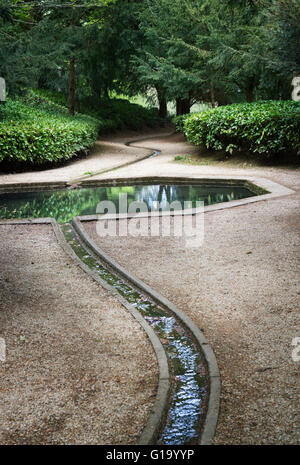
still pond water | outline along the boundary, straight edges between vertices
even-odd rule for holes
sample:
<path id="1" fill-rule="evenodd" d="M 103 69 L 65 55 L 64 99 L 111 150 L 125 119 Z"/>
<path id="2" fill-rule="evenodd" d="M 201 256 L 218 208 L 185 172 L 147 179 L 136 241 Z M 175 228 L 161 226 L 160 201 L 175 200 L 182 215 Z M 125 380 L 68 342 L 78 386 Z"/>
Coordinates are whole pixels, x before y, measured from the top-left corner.
<path id="1" fill-rule="evenodd" d="M 72 189 L 61 189 L 45 191 L 0 194 L 0 219 L 53 217 L 60 223 L 70 222 L 74 216 L 94 215 L 100 201 L 108 200 L 114 203 L 118 212 L 119 196 L 126 193 L 128 206 L 133 201 L 145 202 L 149 210 L 158 210 L 157 202 L 159 202 L 159 210 L 167 210 L 167 205 L 177 200 L 183 205 L 183 201 L 191 201 L 194 208 L 197 201 L 203 201 L 205 206 L 249 197 L 256 195 L 244 186 L 228 185 L 196 184 L 192 185 L 182 184 L 178 185 L 172 184 L 152 184 L 150 185 L 136 185 L 105 187 L 96 187 Z"/>

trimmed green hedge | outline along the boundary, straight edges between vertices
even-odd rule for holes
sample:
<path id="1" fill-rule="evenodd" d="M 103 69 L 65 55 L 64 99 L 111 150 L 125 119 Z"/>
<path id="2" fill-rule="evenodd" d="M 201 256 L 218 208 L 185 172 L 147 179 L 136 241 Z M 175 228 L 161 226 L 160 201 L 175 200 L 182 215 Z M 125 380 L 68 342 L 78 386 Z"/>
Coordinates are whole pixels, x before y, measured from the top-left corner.
<path id="1" fill-rule="evenodd" d="M 59 101 L 57 99 L 51 100 L 51 92 L 45 94 L 30 90 L 25 98 L 13 100 L 8 98 L 6 104 L 0 104 L 0 163 L 10 166 L 27 164 L 38 166 L 67 160 L 82 151 L 86 151 L 95 141 L 100 133 L 112 131 L 123 128 L 138 129 L 147 126 L 153 126 L 161 122 L 157 112 L 132 104 L 127 101 L 112 100 L 102 103 L 97 111 L 92 110 L 90 115 L 78 113 L 74 116 L 69 115 L 68 110 L 63 104 L 63 100 Z"/>
<path id="2" fill-rule="evenodd" d="M 184 124 L 186 119 L 192 115 L 193 114 L 189 113 L 187 114 L 176 116 L 172 118 L 172 122 L 175 126 L 176 132 L 184 132 Z M 194 112 L 193 115 L 195 114 Z"/>
<path id="3" fill-rule="evenodd" d="M 300 103 L 292 101 L 260 101 L 262 102 L 234 104 L 217 108 L 187 116 L 183 121 L 184 132 L 188 141 L 198 145 L 202 145 L 211 150 L 224 150 L 230 153 L 237 151 L 246 151 L 251 152 L 262 158 L 269 158 L 283 154 L 289 154 L 300 155 Z"/>
<path id="4" fill-rule="evenodd" d="M 51 162 L 55 162 L 71 158 L 74 154 L 91 146 L 96 139 L 100 128 L 100 122 L 93 118 L 85 115 L 78 115 L 74 117 L 68 115 L 67 111 L 49 107 L 47 110 L 44 106 L 39 107 L 27 104 L 19 100 L 13 100 L 8 99 L 6 103 L 0 107 L 0 162 L 11 162 L 36 164 L 38 165 Z"/>

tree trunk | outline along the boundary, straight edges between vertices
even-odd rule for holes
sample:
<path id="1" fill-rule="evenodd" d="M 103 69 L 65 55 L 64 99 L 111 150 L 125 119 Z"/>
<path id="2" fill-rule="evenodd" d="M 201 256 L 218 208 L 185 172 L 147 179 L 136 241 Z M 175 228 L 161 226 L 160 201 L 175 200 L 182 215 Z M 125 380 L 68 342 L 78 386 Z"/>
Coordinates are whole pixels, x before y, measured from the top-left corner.
<path id="1" fill-rule="evenodd" d="M 77 109 L 78 113 L 81 113 L 81 106 L 80 101 L 81 100 L 77 99 Z"/>
<path id="2" fill-rule="evenodd" d="M 75 59 L 73 56 L 70 61 L 69 74 L 69 97 L 68 101 L 69 113 L 72 115 L 76 114 L 75 113 Z"/>
<path id="3" fill-rule="evenodd" d="M 223 106 L 228 104 L 229 102 L 225 94 L 221 91 L 217 91 L 215 94 L 215 98 L 218 104 L 218 106 Z"/>
<path id="4" fill-rule="evenodd" d="M 186 114 L 190 113 L 191 104 L 189 99 L 187 99 L 183 101 L 183 110 L 184 114 Z"/>
<path id="5" fill-rule="evenodd" d="M 211 83 L 210 94 L 211 92 L 211 102 L 212 108 L 215 108 L 216 103 L 215 100 L 215 93 L 213 83 Z"/>
<path id="6" fill-rule="evenodd" d="M 254 96 L 255 84 L 254 79 L 251 79 L 246 88 L 245 89 L 246 101 L 249 102 L 249 103 L 254 101 Z"/>
<path id="7" fill-rule="evenodd" d="M 189 113 L 190 111 L 190 100 L 188 99 L 182 99 L 178 98 L 177 100 L 176 98 L 176 115 L 178 116 Z"/>
<path id="8" fill-rule="evenodd" d="M 162 118 L 166 118 L 167 116 L 167 102 L 166 100 L 164 91 L 161 88 L 157 87 L 156 88 L 157 95 L 159 106 L 159 116 Z"/>
<path id="9" fill-rule="evenodd" d="M 253 88 L 251 87 L 247 87 L 245 90 L 246 97 L 246 101 L 250 103 L 253 102 L 254 97 L 253 96 Z"/>
<path id="10" fill-rule="evenodd" d="M 159 102 L 159 116 L 162 118 L 166 118 L 167 116 L 167 102 L 165 97 L 161 96 L 158 98 Z"/>

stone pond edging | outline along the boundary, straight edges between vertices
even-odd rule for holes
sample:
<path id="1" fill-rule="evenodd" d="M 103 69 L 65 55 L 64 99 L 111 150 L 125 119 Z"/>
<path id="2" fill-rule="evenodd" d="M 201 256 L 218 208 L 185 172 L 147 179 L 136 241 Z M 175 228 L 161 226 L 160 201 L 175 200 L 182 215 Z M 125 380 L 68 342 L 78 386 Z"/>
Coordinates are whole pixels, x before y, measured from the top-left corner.
<path id="1" fill-rule="evenodd" d="M 214 351 L 202 332 L 194 322 L 171 302 L 117 263 L 95 244 L 85 231 L 81 222 L 99 219 L 95 214 L 89 216 L 73 218 L 72 225 L 83 242 L 103 261 L 139 289 L 149 295 L 159 304 L 174 314 L 193 335 L 204 355 L 208 366 L 210 390 L 207 412 L 200 441 L 201 446 L 211 444 L 216 430 L 220 405 L 221 383 L 220 373 Z M 167 408 L 170 389 L 170 375 L 166 353 L 164 347 L 152 328 L 145 321 L 139 312 L 131 305 L 112 287 L 80 260 L 67 242 L 56 220 L 52 218 L 37 218 L 39 219 L 1 220 L 0 224 L 50 224 L 60 245 L 76 264 L 103 287 L 113 294 L 120 302 L 134 317 L 140 324 L 145 331 L 151 342 L 157 358 L 159 370 L 158 390 L 151 414 L 137 444 L 152 444 L 160 427 Z M 209 176 L 209 181 L 220 183 L 225 182 L 249 184 L 255 184 L 260 190 L 257 196 L 208 206 L 204 208 L 204 213 L 244 205 L 255 202 L 267 200 L 295 193 L 293 190 L 265 178 L 245 176 L 231 176 L 229 180 L 224 176 Z M 61 188 L 66 188 L 76 181 L 68 182 L 57 181 L 48 183 L 9 183 L 0 185 L 0 193 L 37 191 Z M 141 181 L 147 182 L 148 177 L 124 178 L 113 178 L 97 180 L 90 179 L 94 176 L 87 176 L 78 180 L 81 187 L 90 187 L 99 185 L 130 183 Z M 203 181 L 208 180 L 207 176 L 197 175 L 183 177 L 175 176 L 171 178 L 161 177 L 151 177 L 151 181 L 169 181 L 180 182 Z M 132 163 L 130 162 L 102 172 L 112 171 Z M 128 142 L 127 145 L 133 144 L 151 137 L 143 138 Z M 152 153 L 132 162 L 136 163 L 152 156 Z M 167 136 L 163 134 L 152 138 Z M 157 150 L 146 147 L 150 151 Z"/>

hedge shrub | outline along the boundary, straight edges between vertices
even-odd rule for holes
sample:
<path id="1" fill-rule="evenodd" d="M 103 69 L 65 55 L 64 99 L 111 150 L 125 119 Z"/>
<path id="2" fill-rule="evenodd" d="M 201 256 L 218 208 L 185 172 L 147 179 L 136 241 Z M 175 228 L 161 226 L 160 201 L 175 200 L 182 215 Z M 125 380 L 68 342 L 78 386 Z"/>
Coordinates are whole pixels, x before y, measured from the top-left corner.
<path id="1" fill-rule="evenodd" d="M 292 101 L 260 101 L 262 102 L 234 104 L 220 107 L 191 115 L 184 119 L 184 132 L 188 141 L 198 145 L 204 145 L 207 149 L 218 150 L 224 150 L 230 153 L 237 151 L 246 151 L 251 152 L 262 158 L 269 158 L 286 154 L 300 155 L 300 103 Z"/>
<path id="2" fill-rule="evenodd" d="M 85 115 L 70 116 L 63 110 L 33 106 L 18 100 L 13 101 L 8 99 L 6 103 L 0 107 L 0 162 L 11 162 L 36 164 L 40 165 L 46 163 L 70 159 L 76 153 L 89 147 L 96 139 L 101 125 L 100 122 L 93 118 Z"/>
<path id="3" fill-rule="evenodd" d="M 188 117 L 192 115 L 191 113 L 186 114 L 177 116 L 176 116 L 172 118 L 172 122 L 175 126 L 176 132 L 184 132 L 184 125 L 185 121 Z M 196 113 L 192 113 L 194 114 Z"/>
<path id="4" fill-rule="evenodd" d="M 91 111 L 91 115 L 78 113 L 74 116 L 69 115 L 68 110 L 64 104 L 63 100 L 59 101 L 56 96 L 52 101 L 50 92 L 42 92 L 30 91 L 25 98 L 15 100 L 7 99 L 6 104 L 0 104 L 0 163 L 7 165 L 13 164 L 18 165 L 23 164 L 40 165 L 67 160 L 79 152 L 87 150 L 97 139 L 98 134 L 123 128 L 137 129 L 157 124 L 161 121 L 157 113 L 126 101 L 107 101 L 96 111 Z"/>

